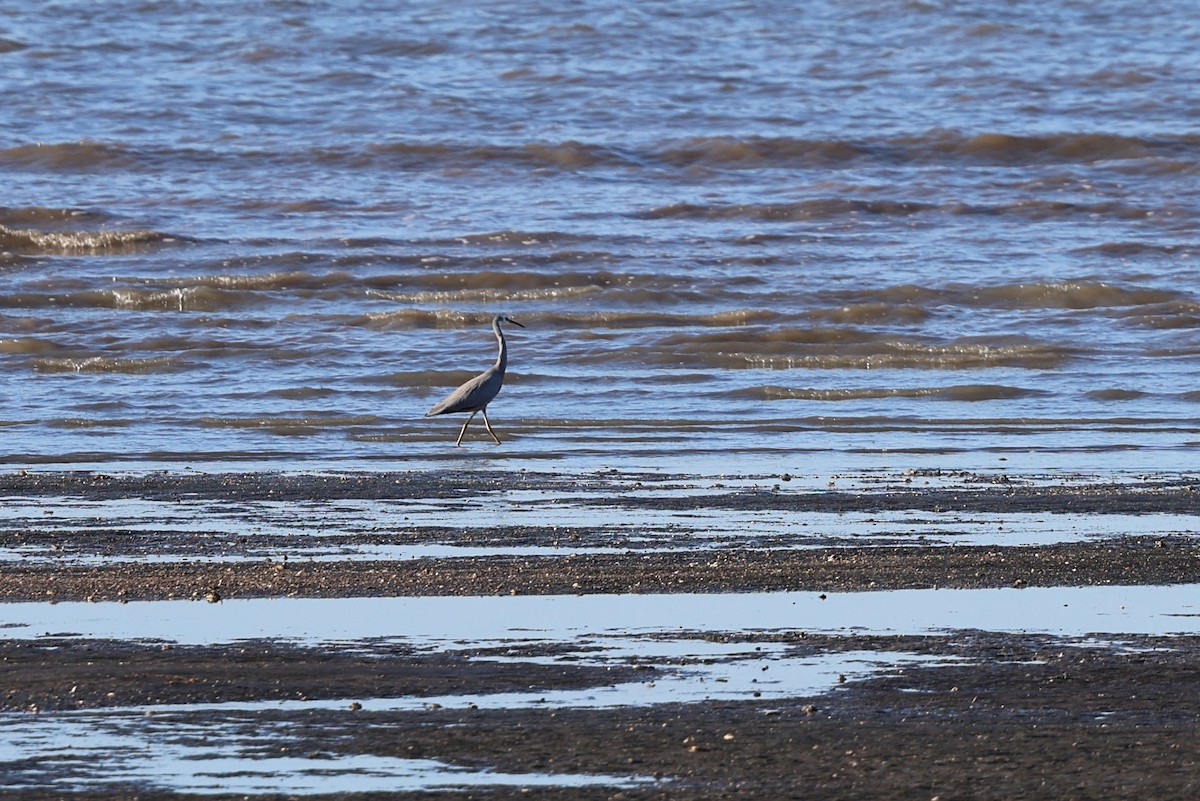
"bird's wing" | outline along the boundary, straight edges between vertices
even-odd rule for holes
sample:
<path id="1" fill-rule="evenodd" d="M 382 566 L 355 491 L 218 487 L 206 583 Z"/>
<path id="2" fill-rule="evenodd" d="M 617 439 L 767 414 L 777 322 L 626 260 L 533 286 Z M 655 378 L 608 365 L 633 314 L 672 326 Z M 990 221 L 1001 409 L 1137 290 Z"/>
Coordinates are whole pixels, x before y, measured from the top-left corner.
<path id="1" fill-rule="evenodd" d="M 491 369 L 473 378 L 462 385 L 446 398 L 434 406 L 427 412 L 426 416 L 467 411 L 475 411 L 488 403 L 497 394 L 499 387 L 491 385 L 499 383 L 493 381 L 495 371 Z"/>

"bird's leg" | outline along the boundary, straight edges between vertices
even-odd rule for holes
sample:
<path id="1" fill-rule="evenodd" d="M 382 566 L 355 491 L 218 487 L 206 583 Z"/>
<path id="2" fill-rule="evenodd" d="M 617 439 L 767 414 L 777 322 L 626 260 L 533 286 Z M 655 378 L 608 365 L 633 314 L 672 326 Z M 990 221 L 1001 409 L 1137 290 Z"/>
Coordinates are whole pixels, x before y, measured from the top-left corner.
<path id="1" fill-rule="evenodd" d="M 495 441 L 497 445 L 502 444 L 501 442 L 491 427 L 486 414 L 486 407 L 480 410 L 482 411 L 484 422 L 488 432 L 492 437 Z"/>
<path id="2" fill-rule="evenodd" d="M 455 444 L 457 448 L 459 446 L 467 428 L 469 424 L 477 412 L 472 412 L 465 422 L 460 430 L 458 437 Z M 486 414 L 485 417 L 486 420 Z"/>

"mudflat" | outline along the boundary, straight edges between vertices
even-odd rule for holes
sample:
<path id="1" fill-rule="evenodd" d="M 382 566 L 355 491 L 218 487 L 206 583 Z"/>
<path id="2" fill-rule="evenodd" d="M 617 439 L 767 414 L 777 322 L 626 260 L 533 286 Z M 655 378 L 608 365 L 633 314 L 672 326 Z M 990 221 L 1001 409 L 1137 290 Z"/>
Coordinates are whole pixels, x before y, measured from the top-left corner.
<path id="1" fill-rule="evenodd" d="M 0 648 L 5 671 L 0 713 L 9 726 L 82 724 L 202 733 L 206 748 L 241 742 L 239 770 L 253 772 L 266 756 L 303 758 L 337 772 L 345 759 L 437 760 L 460 770 L 532 778 L 503 784 L 447 778 L 425 786 L 370 787 L 355 797 L 948 799 L 1187 798 L 1200 795 L 1200 635 L 1195 633 L 1196 606 L 1173 612 L 1180 634 L 1055 634 L 1026 631 L 956 630 L 910 634 L 847 632 L 766 631 L 751 621 L 732 631 L 618 632 L 633 643 L 683 642 L 668 654 L 591 658 L 602 648 L 528 639 L 438 647 L 392 640 L 310 643 L 268 638 L 199 644 L 10 629 Z M 796 486 L 772 476 L 704 486 L 677 476 L 602 476 L 588 483 L 540 474 L 515 479 L 532 504 L 570 503 L 636 515 L 672 515 L 660 538 L 640 538 L 625 524 L 537 522 L 437 519 L 463 499 L 512 488 L 490 474 L 469 480 L 429 474 L 138 476 L 35 473 L 0 478 L 0 491 L 24 510 L 3 523 L 0 596 L 10 602 L 195 600 L 200 606 L 257 598 L 705 593 L 1061 587 L 1200 584 L 1200 551 L 1188 527 L 1195 510 L 1195 484 L 1174 476 L 1114 483 L 937 475 L 937 486 L 912 487 L 912 474 L 847 490 Z M 163 787 L 117 770 L 107 782 L 74 762 L 13 743 L 0 751 L 0 782 L 12 798 L 136 798 L 172 794 L 223 798 L 296 794 L 283 778 L 277 792 L 200 790 L 195 782 Z M 688 529 L 679 513 L 753 513 L 765 522 L 823 514 L 921 513 L 867 543 L 809 531 L 803 547 L 787 547 L 787 532 L 734 536 Z M 1065 541 L 1007 544 L 1002 532 L 984 545 L 908 542 L 899 531 L 919 520 L 978 525 L 982 514 L 990 524 L 1020 515 L 1071 515 L 1080 530 Z M 762 671 L 744 693 L 678 701 L 653 699 L 653 687 L 674 677 L 723 668 Z M 851 654 L 875 654 L 870 670 L 828 678 L 791 694 L 770 691 L 778 671 Z M 336 523 L 296 523 L 322 546 L 320 559 L 296 550 L 294 533 L 261 524 L 281 509 L 347 503 Z M 382 502 L 421 503 L 426 517 L 346 522 Z M 1133 533 L 1089 534 L 1088 521 L 1114 515 L 1150 518 Z M 471 553 L 382 559 L 378 548 L 431 544 Z M 612 688 L 646 688 L 652 700 L 611 705 L 587 700 Z M 354 787 L 334 780 L 303 793 L 334 796 Z M 225 521 L 208 529 L 196 521 L 220 508 Z"/>
<path id="2" fill-rule="evenodd" d="M 148 600 L 181 598 L 290 597 L 352 597 L 356 596 L 702 592 L 791 590 L 846 591 L 873 589 L 964 588 L 1152 583 L 1193 583 L 1200 580 L 1200 555 L 1189 541 L 1154 538 L 1130 538 L 1119 543 L 1081 544 L 1015 548 L 981 547 L 947 547 L 931 552 L 907 548 L 820 549 L 801 552 L 726 551 L 714 554 L 690 553 L 537 557 L 460 557 L 400 562 L 189 564 L 125 564 L 109 567 L 35 567 L 6 569 L 0 577 L 0 598 L 7 600 Z"/>
<path id="3" fill-rule="evenodd" d="M 580 666 L 545 667 L 518 660 L 500 665 L 479 662 L 479 653 L 417 655 L 401 652 L 371 657 L 262 643 L 200 648 L 54 640 L 4 646 L 6 709 L 43 717 L 65 710 L 96 710 L 156 704 L 155 718 L 220 738 L 280 725 L 288 733 L 271 748 L 273 755 L 370 755 L 447 761 L 456 765 L 504 772 L 625 777 L 625 786 L 449 788 L 412 793 L 420 798 L 785 798 L 894 799 L 967 798 L 1188 798 L 1200 791 L 1200 742 L 1197 738 L 1200 637 L 1130 638 L 1114 645 L 976 632 L 940 638 L 805 638 L 787 644 L 814 654 L 846 648 L 913 651 L 949 660 L 929 666 L 889 668 L 876 678 L 842 683 L 816 696 L 771 701 L 745 700 L 590 709 L 449 709 L 435 704 L 413 711 L 371 711 L 357 708 L 355 699 L 454 692 L 470 697 L 517 688 L 542 692 L 629 680 L 653 681 L 660 669 L 630 665 L 616 672 Z M 342 699 L 337 710 L 198 711 L 175 704 L 321 698 Z M 134 798 L 160 795 L 119 784 L 73 794 L 91 798 Z M 29 778 L 29 765 L 0 761 L 5 785 L 13 788 Z M 10 798 L 61 798 L 62 788 L 7 790 Z"/>
<path id="4" fill-rule="evenodd" d="M 65 523 L 51 510 L 9 520 L 0 531 L 0 545 L 24 556 L 0 570 L 0 600 L 135 600 L 293 596 L 301 597 L 828 590 L 1191 583 L 1200 580 L 1200 551 L 1186 531 L 1085 537 L 1069 542 L 1006 545 L 1002 537 L 987 545 L 930 547 L 920 539 L 904 545 L 898 537 L 853 538 L 807 531 L 803 548 L 795 548 L 796 533 L 690 532 L 678 522 L 692 515 L 746 514 L 803 520 L 808 515 L 919 512 L 956 522 L 970 515 L 1076 515 L 1083 521 L 1102 515 L 1193 515 L 1200 510 L 1200 481 L 1155 477 L 1132 483 L 1050 482 L 963 473 L 949 477 L 950 484 L 922 489 L 901 482 L 852 491 L 785 487 L 792 477 L 753 477 L 734 485 L 700 486 L 681 476 L 603 474 L 584 480 L 546 474 L 461 476 L 422 472 L 342 475 L 24 473 L 0 477 L 0 495 L 31 502 L 48 497 L 93 504 L 91 517 L 72 516 Z M 673 522 L 653 538 L 630 536 L 639 526 L 597 527 L 581 512 L 572 524 L 517 524 L 482 513 L 456 528 L 451 511 L 465 500 L 501 491 L 539 494 L 529 505 L 533 515 L 551 508 L 618 509 L 630 519 L 674 513 Z M 302 519 L 288 532 L 262 525 L 280 508 L 346 503 L 419 503 L 446 510 L 445 524 L 412 524 L 396 519 L 370 525 L 342 525 L 333 537 L 321 521 Z M 392 559 L 375 557 L 337 558 L 336 548 L 442 544 L 453 556 Z M 122 520 L 122 503 L 131 499 L 159 505 L 152 522 Z M 244 510 L 221 528 L 205 530 L 206 510 Z M 179 508 L 201 504 L 200 518 L 178 529 Z M 318 561 L 297 550 L 297 543 L 330 548 Z"/>

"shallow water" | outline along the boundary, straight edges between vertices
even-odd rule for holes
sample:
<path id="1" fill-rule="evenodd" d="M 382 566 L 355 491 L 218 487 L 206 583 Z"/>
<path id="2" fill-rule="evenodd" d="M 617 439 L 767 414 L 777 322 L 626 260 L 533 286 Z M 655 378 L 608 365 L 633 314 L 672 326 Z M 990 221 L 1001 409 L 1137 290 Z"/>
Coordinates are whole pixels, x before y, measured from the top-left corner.
<path id="1" fill-rule="evenodd" d="M 1006 589 L 945 589 L 828 593 L 792 592 L 642 595 L 520 596 L 228 600 L 217 604 L 190 601 L 21 603 L 3 604 L 5 636 L 13 639 L 58 635 L 128 639 L 146 639 L 205 644 L 260 638 L 281 638 L 314 644 L 384 638 L 432 647 L 512 641 L 557 641 L 613 632 L 641 634 L 681 632 L 806 631 L 829 633 L 919 634 L 964 629 L 1080 636 L 1091 634 L 1200 634 L 1200 588 L 1195 585 L 1140 585 Z"/>
<path id="2" fill-rule="evenodd" d="M 1200 435 L 1196 373 L 1200 292 L 1194 268 L 1200 140 L 1192 134 L 1199 28 L 1187 6 L 1168 2 L 1012 3 L 752 4 L 481 3 L 399 8 L 364 0 L 311 3 L 0 4 L 0 82 L 8 112 L 0 122 L 0 273 L 0 385 L 8 401 L 0 417 L 0 460 L 12 464 L 181 466 L 234 460 L 244 466 L 426 464 L 453 451 L 454 421 L 421 419 L 430 404 L 493 358 L 489 315 L 506 311 L 529 327 L 512 331 L 509 383 L 490 413 L 506 444 L 497 450 L 476 431 L 452 464 L 465 469 L 496 456 L 572 469 L 606 463 L 784 469 L 820 462 L 835 469 L 946 460 L 979 467 L 1018 453 L 1027 467 L 1186 469 Z"/>
<path id="3" fill-rule="evenodd" d="M 8 789 L 35 789 L 81 792 L 134 786 L 172 792 L 196 793 L 299 794 L 419 791 L 500 786 L 541 787 L 632 786 L 652 781 L 645 777 L 574 774 L 503 773 L 490 770 L 475 770 L 430 759 L 405 759 L 364 754 L 321 754 L 301 756 L 267 756 L 263 751 L 279 752 L 290 744 L 286 725 L 259 724 L 251 737 L 238 731 L 238 727 L 208 718 L 192 722 L 177 716 L 163 720 L 137 713 L 109 712 L 47 716 L 6 716 L 0 742 L 0 760 L 24 764 Z"/>
<path id="4" fill-rule="evenodd" d="M 645 681 L 622 681 L 580 689 L 482 694 L 217 702 L 0 716 L 0 761 L 19 768 L 7 774 L 23 787 L 65 791 L 123 785 L 190 792 L 302 793 L 475 787 L 485 785 L 555 786 L 628 785 L 650 780 L 645 777 L 574 774 L 513 774 L 465 769 L 439 762 L 336 753 L 279 756 L 289 745 L 288 731 L 260 715 L 297 715 L 355 709 L 369 713 L 418 714 L 427 709 L 498 710 L 623 708 L 699 702 L 773 701 L 817 697 L 855 680 L 916 665 L 938 665 L 948 660 L 900 652 L 867 649 L 803 654 L 770 637 L 820 631 L 849 638 L 875 633 L 932 635 L 962 629 L 1043 633 L 1116 645 L 1132 634 L 1200 634 L 1196 585 L 1005 590 L 933 590 L 855 593 L 765 593 L 649 596 L 573 596 L 247 600 L 211 604 L 187 602 L 4 604 L 4 633 L 8 638 L 113 638 L 213 645 L 267 637 L 319 648 L 332 643 L 365 654 L 400 642 L 421 651 L 484 651 L 470 659 L 652 667 Z M 544 657 L 521 652 L 524 646 L 550 649 Z"/>
<path id="5" fill-rule="evenodd" d="M 782 550 L 839 547 L 980 545 L 1009 547 L 1109 540 L 1143 536 L 1196 539 L 1196 515 L 1157 514 L 893 511 L 741 510 L 717 507 L 651 508 L 613 504 L 611 487 L 580 489 L 566 496 L 559 490 L 481 492 L 468 497 L 424 498 L 400 501 L 342 499 L 303 502 L 124 499 L 98 500 L 70 497 L 0 497 L 0 565 L 101 565 L 122 563 L 279 561 L 324 562 L 599 554 L 708 551 L 736 548 Z M 631 489 L 622 492 L 622 499 L 691 494 L 686 490 Z"/>
<path id="6" fill-rule="evenodd" d="M 21 786 L 80 789 L 127 783 L 192 792 L 302 793 L 416 790 L 493 785 L 547 786 L 634 785 L 651 781 L 646 777 L 573 774 L 506 774 L 488 770 L 474 771 L 435 761 L 327 753 L 314 756 L 271 756 L 289 748 L 287 727 L 255 719 L 250 737 L 245 734 L 246 716 L 264 712 L 281 713 L 358 710 L 365 712 L 418 712 L 431 709 L 592 709 L 750 699 L 773 700 L 818 696 L 844 683 L 914 664 L 935 664 L 948 661 L 910 654 L 870 651 L 793 656 L 781 644 L 728 643 L 615 636 L 577 642 L 579 653 L 561 652 L 553 657 L 511 657 L 512 662 L 571 660 L 572 664 L 619 664 L 628 659 L 655 669 L 646 680 L 574 690 L 428 696 L 177 704 L 31 715 L 0 715 L 0 762 L 25 763 Z"/>

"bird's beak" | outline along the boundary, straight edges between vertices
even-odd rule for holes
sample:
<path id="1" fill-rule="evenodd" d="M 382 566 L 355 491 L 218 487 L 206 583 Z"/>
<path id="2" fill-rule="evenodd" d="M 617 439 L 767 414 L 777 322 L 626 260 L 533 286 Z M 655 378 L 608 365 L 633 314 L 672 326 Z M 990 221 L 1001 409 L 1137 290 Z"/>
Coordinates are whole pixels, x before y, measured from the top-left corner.
<path id="1" fill-rule="evenodd" d="M 526 327 L 522 324 L 510 318 L 508 318 L 508 322 L 519 327 L 525 328 Z"/>

